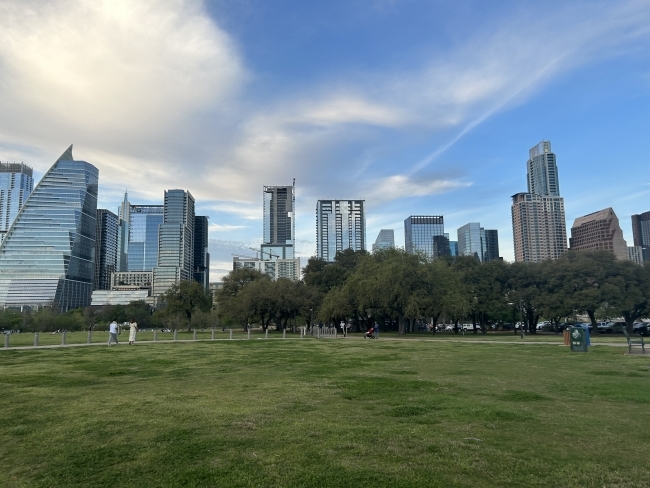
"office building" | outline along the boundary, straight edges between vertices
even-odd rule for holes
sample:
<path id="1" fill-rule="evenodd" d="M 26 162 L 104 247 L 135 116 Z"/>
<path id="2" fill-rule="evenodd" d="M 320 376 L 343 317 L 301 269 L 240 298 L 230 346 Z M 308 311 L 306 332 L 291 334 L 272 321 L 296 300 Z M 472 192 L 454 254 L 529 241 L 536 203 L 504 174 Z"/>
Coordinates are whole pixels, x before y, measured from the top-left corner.
<path id="1" fill-rule="evenodd" d="M 628 249 L 628 259 L 633 262 L 639 265 L 644 265 L 643 250 L 642 246 L 628 246 L 627 251 Z"/>
<path id="2" fill-rule="evenodd" d="M 126 271 L 134 272 L 139 271 L 151 271 L 158 265 L 159 228 L 164 220 L 164 205 L 129 205 L 127 261 L 128 265 Z"/>
<path id="3" fill-rule="evenodd" d="M 71 145 L 45 174 L 21 208 L 0 246 L 0 307 L 12 307 L 29 306 L 34 307 L 51 306 L 62 312 L 90 305 L 93 285 L 98 181 L 98 169 L 85 161 L 74 160 Z"/>
<path id="4" fill-rule="evenodd" d="M 124 289 L 118 290 L 93 290 L 91 306 L 100 306 L 127 305 L 133 302 L 141 301 L 153 305 L 153 300 L 150 299 L 149 290 L 143 289 L 134 289 L 130 290 Z"/>
<path id="5" fill-rule="evenodd" d="M 440 236 L 433 236 L 433 257 L 438 258 L 446 256 L 451 256 L 451 250 L 450 245 L 449 234 L 445 233 L 444 235 Z"/>
<path id="6" fill-rule="evenodd" d="M 395 247 L 394 236 L 394 229 L 381 229 L 377 237 L 375 242 L 372 246 L 372 252 L 388 249 Z"/>
<path id="7" fill-rule="evenodd" d="M 498 234 L 498 230 L 485 229 L 478 223 L 469 223 L 457 229 L 458 241 L 458 251 L 460 256 L 472 256 L 485 263 L 490 261 L 499 259 Z"/>
<path id="8" fill-rule="evenodd" d="M 450 256 L 454 257 L 457 256 L 458 256 L 458 242 L 456 241 L 449 241 L 450 251 Z"/>
<path id="9" fill-rule="evenodd" d="M 628 248 L 621 229 L 616 215 L 612 208 L 608 208 L 592 213 L 576 219 L 571 229 L 570 250 L 605 250 L 610 251 L 620 260 L 624 260 L 628 259 Z"/>
<path id="10" fill-rule="evenodd" d="M 365 200 L 318 200 L 316 210 L 317 256 L 326 261 L 333 262 L 338 252 L 348 249 L 356 251 L 366 250 L 366 243 Z"/>
<path id="11" fill-rule="evenodd" d="M 194 227 L 194 263 L 193 267 L 194 275 L 194 280 L 202 284 L 207 292 L 209 287 L 209 260 L 210 256 L 208 252 L 208 216 L 195 216 Z"/>
<path id="12" fill-rule="evenodd" d="M 119 227 L 118 232 L 118 251 L 116 267 L 116 271 L 124 272 L 128 272 L 128 254 L 129 232 L 130 208 L 130 204 L 128 200 L 128 193 L 125 191 L 124 199 L 118 210 Z"/>
<path id="13" fill-rule="evenodd" d="M 434 236 L 444 236 L 444 220 L 443 216 L 410 216 L 404 221 L 405 239 L 405 248 L 406 252 L 411 254 L 422 253 L 430 259 L 435 257 L 434 246 Z"/>
<path id="14" fill-rule="evenodd" d="M 22 163 L 4 163 L 0 162 L 0 241 L 2 240 L 12 223 L 33 189 L 33 169 Z"/>
<path id="15" fill-rule="evenodd" d="M 118 216 L 106 209 L 98 209 L 96 217 L 96 240 L 94 281 L 93 290 L 109 290 L 111 287 L 111 274 L 115 272 L 117 267 L 118 253 L 119 221 Z"/>
<path id="16" fill-rule="evenodd" d="M 118 290 L 126 287 L 130 289 L 136 288 L 139 289 L 152 289 L 153 273 L 152 271 L 146 272 L 139 271 L 137 272 L 116 272 L 111 275 L 111 289 Z"/>
<path id="17" fill-rule="evenodd" d="M 294 241 L 295 237 L 295 179 L 292 186 L 263 186 L 263 240 L 261 248 L 262 259 L 295 259 Z"/>
<path id="18" fill-rule="evenodd" d="M 644 261 L 650 261 L 650 211 L 640 214 L 632 215 L 631 219 L 632 221 L 633 239 L 635 247 L 641 247 Z"/>
<path id="19" fill-rule="evenodd" d="M 300 278 L 300 258 L 290 259 L 276 259 L 270 260 L 257 257 L 251 257 L 233 256 L 233 270 L 244 268 L 256 270 L 269 276 L 270 280 L 276 280 L 280 278 L 285 278 L 295 280 Z"/>
<path id="20" fill-rule="evenodd" d="M 173 285 L 183 280 L 188 281 L 193 279 L 194 251 L 194 245 L 195 201 L 191 194 L 187 191 L 176 189 L 165 191 L 164 202 L 164 218 L 163 223 L 159 225 L 158 240 L 158 264 L 153 269 L 153 295 L 157 297 L 164 293 Z"/>
<path id="21" fill-rule="evenodd" d="M 499 255 L 498 230 L 494 229 L 484 229 L 484 243 L 485 243 L 483 251 L 483 262 L 488 262 L 502 259 Z"/>
<path id="22" fill-rule="evenodd" d="M 549 141 L 543 141 L 530 149 L 527 167 L 528 193 L 518 193 L 512 196 L 512 206 L 511 206 L 515 255 L 515 261 L 532 262 L 538 262 L 547 259 L 556 259 L 567 250 L 566 227 L 564 200 L 560 195 L 558 174 L 555 154 L 551 152 L 551 145 Z"/>

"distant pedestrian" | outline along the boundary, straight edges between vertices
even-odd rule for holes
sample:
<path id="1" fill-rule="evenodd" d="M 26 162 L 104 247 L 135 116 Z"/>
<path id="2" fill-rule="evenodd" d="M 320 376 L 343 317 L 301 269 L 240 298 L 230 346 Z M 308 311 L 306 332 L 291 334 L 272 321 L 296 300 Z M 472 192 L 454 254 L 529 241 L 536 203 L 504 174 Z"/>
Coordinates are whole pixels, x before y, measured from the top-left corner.
<path id="1" fill-rule="evenodd" d="M 340 323 L 341 332 L 344 334 L 345 337 L 345 322 L 342 320 Z"/>
<path id="2" fill-rule="evenodd" d="M 115 320 L 113 320 L 110 325 L 109 328 L 109 338 L 108 345 L 109 347 L 113 341 L 117 346 L 119 344 L 118 341 L 117 337 L 118 333 L 118 326 Z"/>
<path id="3" fill-rule="evenodd" d="M 138 330 L 138 326 L 134 319 L 132 317 L 129 324 L 130 328 L 129 339 L 129 345 L 132 345 L 136 340 L 136 334 Z"/>
<path id="4" fill-rule="evenodd" d="M 379 335 L 379 325 L 376 321 L 375 323 L 374 328 L 374 338 L 377 339 L 378 339 Z"/>

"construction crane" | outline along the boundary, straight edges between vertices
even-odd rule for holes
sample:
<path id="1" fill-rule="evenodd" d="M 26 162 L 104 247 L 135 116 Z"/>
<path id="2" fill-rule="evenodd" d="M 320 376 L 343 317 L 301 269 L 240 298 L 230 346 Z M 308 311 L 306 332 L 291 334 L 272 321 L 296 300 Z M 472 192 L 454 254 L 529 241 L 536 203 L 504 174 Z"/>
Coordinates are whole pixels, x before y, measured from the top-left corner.
<path id="1" fill-rule="evenodd" d="M 279 258 L 281 257 L 275 254 L 271 251 L 263 251 L 265 250 L 249 247 L 249 249 L 254 251 L 262 256 L 262 260 L 264 260 L 264 255 L 268 255 L 270 259 L 275 258 Z"/>

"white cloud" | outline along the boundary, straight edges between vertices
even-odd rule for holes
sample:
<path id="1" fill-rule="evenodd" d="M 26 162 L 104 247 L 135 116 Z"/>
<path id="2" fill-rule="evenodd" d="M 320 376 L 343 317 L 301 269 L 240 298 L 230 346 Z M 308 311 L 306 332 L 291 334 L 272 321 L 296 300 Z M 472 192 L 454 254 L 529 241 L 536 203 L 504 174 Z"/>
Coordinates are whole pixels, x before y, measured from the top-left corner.
<path id="1" fill-rule="evenodd" d="M 369 188 L 366 192 L 366 197 L 371 207 L 401 198 L 418 197 L 429 195 L 442 194 L 457 189 L 471 186 L 471 183 L 464 182 L 452 179 L 422 178 L 413 178 L 402 175 L 394 175 L 371 182 Z"/>

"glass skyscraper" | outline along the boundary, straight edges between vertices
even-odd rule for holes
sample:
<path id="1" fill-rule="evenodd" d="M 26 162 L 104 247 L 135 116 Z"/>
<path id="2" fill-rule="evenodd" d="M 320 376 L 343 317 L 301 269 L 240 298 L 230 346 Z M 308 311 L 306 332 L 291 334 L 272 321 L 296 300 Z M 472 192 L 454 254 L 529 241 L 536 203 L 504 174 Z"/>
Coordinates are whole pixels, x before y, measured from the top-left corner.
<path id="1" fill-rule="evenodd" d="M 316 209 L 317 217 L 316 227 L 317 233 L 317 256 L 327 261 L 334 261 L 337 253 L 348 248 L 356 251 L 365 250 L 366 240 L 364 200 L 318 200 Z"/>
<path id="2" fill-rule="evenodd" d="M 158 296 L 164 293 L 173 285 L 183 280 L 188 281 L 193 280 L 194 249 L 195 200 L 189 192 L 178 189 L 165 191 L 164 202 L 164 222 L 159 226 L 158 239 L 158 264 L 153 270 L 153 295 Z"/>
<path id="3" fill-rule="evenodd" d="M 111 274 L 116 271 L 118 253 L 119 217 L 112 212 L 106 209 L 97 209 L 96 232 L 96 239 L 95 262 L 94 281 L 93 290 L 111 290 Z"/>
<path id="4" fill-rule="evenodd" d="M 636 214 L 631 216 L 632 224 L 634 247 L 641 247 L 642 256 L 644 261 L 650 261 L 650 211 L 639 214 Z"/>
<path id="5" fill-rule="evenodd" d="M 444 220 L 443 216 L 410 216 L 404 221 L 405 239 L 405 248 L 406 252 L 411 254 L 422 253 L 427 257 L 431 259 L 435 257 L 434 246 L 434 236 L 444 236 Z"/>
<path id="6" fill-rule="evenodd" d="M 550 141 L 542 141 L 529 150 L 529 158 L 527 165 L 528 192 L 543 196 L 560 196 L 559 181 L 555 155 L 551 150 L 551 145 Z"/>
<path id="7" fill-rule="evenodd" d="M 0 242 L 4 236 L 33 189 L 33 172 L 32 168 L 22 163 L 5 163 L 0 163 Z"/>
<path id="8" fill-rule="evenodd" d="M 374 252 L 380 250 L 390 249 L 395 247 L 394 236 L 394 229 L 381 229 L 377 237 L 375 242 L 372 246 L 372 251 Z"/>
<path id="9" fill-rule="evenodd" d="M 41 306 L 51 306 L 62 312 L 90 305 L 93 285 L 98 181 L 98 169 L 87 162 L 74 160 L 71 145 L 46 173 L 28 198 L 16 217 L 0 247 L 0 307 Z"/>
<path id="10" fill-rule="evenodd" d="M 194 276 L 194 280 L 202 284 L 205 288 L 207 293 L 209 289 L 209 260 L 210 256 L 208 252 L 208 216 L 195 216 L 194 225 L 194 263 L 193 268 Z"/>
<path id="11" fill-rule="evenodd" d="M 295 233 L 295 220 L 294 216 L 295 198 L 295 180 L 292 186 L 263 186 L 263 225 L 262 260 L 283 259 L 295 259 L 294 245 Z"/>
<path id="12" fill-rule="evenodd" d="M 129 232 L 127 254 L 128 271 L 152 271 L 158 262 L 159 226 L 163 223 L 164 217 L 164 205 L 130 205 L 128 226 Z"/>

